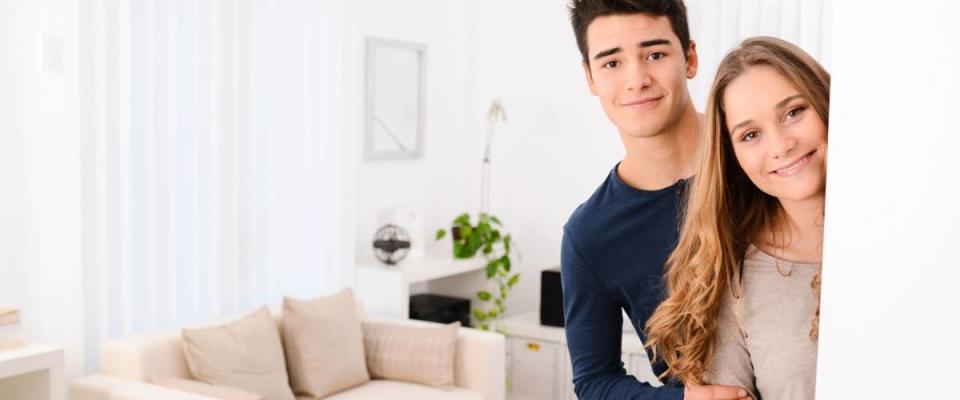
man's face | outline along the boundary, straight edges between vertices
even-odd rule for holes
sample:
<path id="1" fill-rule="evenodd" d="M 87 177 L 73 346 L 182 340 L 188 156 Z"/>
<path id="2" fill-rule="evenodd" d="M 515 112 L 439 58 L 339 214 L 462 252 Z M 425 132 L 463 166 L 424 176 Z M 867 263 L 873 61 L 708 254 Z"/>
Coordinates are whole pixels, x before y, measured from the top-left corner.
<path id="1" fill-rule="evenodd" d="M 676 124 L 690 100 L 685 81 L 696 76 L 697 62 L 695 46 L 691 41 L 690 50 L 682 48 L 666 16 L 655 17 L 644 14 L 600 16 L 591 22 L 587 30 L 588 65 L 584 65 L 591 93 L 598 97 L 606 114 L 622 133 L 632 137 L 652 137 Z"/>

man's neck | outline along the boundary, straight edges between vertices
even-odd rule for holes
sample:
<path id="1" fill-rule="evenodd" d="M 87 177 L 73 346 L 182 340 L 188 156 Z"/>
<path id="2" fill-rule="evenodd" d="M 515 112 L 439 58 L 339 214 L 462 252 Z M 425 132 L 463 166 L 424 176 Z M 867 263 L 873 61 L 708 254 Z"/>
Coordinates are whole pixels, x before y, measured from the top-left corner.
<path id="1" fill-rule="evenodd" d="M 702 122 L 701 117 L 689 102 L 681 117 L 673 126 L 654 136 L 642 138 L 633 137 L 620 133 L 626 150 L 625 156 L 618 168 L 617 174 L 628 186 L 643 190 L 658 190 L 672 185 L 681 179 L 694 175 L 699 147 L 699 140 Z"/>

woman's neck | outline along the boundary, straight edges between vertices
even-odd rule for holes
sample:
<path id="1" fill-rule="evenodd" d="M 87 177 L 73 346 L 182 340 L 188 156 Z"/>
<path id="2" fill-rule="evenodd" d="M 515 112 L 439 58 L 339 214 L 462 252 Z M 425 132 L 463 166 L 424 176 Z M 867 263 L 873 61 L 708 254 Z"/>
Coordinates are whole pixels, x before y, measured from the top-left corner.
<path id="1" fill-rule="evenodd" d="M 797 201 L 780 201 L 784 225 L 780 227 L 778 233 L 768 229 L 758 246 L 766 252 L 779 258 L 786 260 L 805 263 L 820 263 L 822 259 L 824 200 L 823 194 L 808 199 Z"/>

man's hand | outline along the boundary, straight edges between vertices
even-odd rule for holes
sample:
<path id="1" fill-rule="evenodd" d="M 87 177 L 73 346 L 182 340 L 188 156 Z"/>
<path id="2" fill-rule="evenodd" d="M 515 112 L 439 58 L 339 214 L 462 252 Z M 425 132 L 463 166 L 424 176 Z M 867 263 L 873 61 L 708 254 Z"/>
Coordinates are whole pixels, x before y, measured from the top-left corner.
<path id="1" fill-rule="evenodd" d="M 684 393 L 684 400 L 750 400 L 751 398 L 745 389 L 738 387 L 714 385 L 686 385 Z"/>

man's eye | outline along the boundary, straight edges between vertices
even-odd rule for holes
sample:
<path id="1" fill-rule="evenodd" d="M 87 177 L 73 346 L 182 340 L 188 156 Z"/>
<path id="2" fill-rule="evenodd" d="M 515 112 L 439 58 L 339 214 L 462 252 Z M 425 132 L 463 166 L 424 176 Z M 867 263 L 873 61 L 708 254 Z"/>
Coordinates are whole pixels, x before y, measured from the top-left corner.
<path id="1" fill-rule="evenodd" d="M 756 131 L 749 131 L 742 136 L 742 141 L 746 142 L 749 141 L 755 140 L 758 135 Z"/>
<path id="2" fill-rule="evenodd" d="M 616 68 L 618 65 L 619 67 L 619 61 L 613 60 L 612 60 L 603 64 L 603 68 Z"/>
<path id="3" fill-rule="evenodd" d="M 665 53 L 661 52 L 654 52 L 649 55 L 648 54 L 648 59 L 652 61 L 656 61 L 661 59 L 665 57 Z"/>

